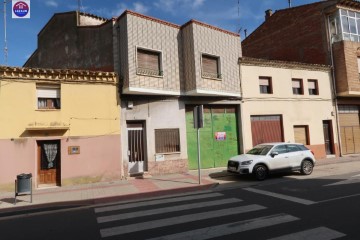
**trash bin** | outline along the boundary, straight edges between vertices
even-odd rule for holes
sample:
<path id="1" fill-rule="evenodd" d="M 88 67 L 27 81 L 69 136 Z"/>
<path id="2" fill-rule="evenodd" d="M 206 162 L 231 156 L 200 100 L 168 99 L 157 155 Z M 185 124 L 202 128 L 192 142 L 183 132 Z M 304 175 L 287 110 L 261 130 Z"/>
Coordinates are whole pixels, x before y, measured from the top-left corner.
<path id="1" fill-rule="evenodd" d="M 14 204 L 16 204 L 16 198 L 17 196 L 26 195 L 30 195 L 30 201 L 32 204 L 32 175 L 31 173 L 27 174 L 23 173 L 18 175 L 17 176 L 15 182 L 15 199 Z"/>

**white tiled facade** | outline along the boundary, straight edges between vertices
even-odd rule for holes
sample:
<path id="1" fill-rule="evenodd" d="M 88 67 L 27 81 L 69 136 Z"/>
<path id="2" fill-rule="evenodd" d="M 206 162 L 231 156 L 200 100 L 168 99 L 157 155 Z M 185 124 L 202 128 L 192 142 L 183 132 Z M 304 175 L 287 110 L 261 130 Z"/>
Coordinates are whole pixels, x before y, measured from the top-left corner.
<path id="1" fill-rule="evenodd" d="M 191 21 L 184 25 L 180 26 L 144 16 L 139 14 L 128 11 L 118 18 L 114 28 L 118 29 L 120 44 L 114 41 L 115 49 L 120 47 L 120 58 L 114 61 L 120 60 L 120 78 L 123 78 L 124 86 L 124 93 L 131 94 L 137 94 L 141 93 L 161 95 L 224 96 L 233 96 L 240 97 L 240 81 L 237 60 L 241 55 L 241 45 L 239 35 L 229 32 L 195 21 Z M 161 53 L 162 76 L 149 76 L 137 74 L 136 70 L 137 64 L 136 54 L 138 48 L 152 50 Z M 221 72 L 221 79 L 202 78 L 201 61 L 202 54 L 208 54 L 216 56 L 220 58 Z"/>
<path id="2" fill-rule="evenodd" d="M 241 55 L 241 45 L 239 37 L 235 34 L 231 33 L 226 33 L 210 26 L 194 21 L 193 21 L 182 28 L 184 51 L 185 81 L 186 95 L 227 95 L 240 96 L 240 88 L 239 69 L 237 64 L 235 64 Z M 207 54 L 219 57 L 220 61 L 220 68 L 221 78 L 217 79 L 204 78 L 202 75 L 202 71 L 201 60 L 202 54 Z"/>

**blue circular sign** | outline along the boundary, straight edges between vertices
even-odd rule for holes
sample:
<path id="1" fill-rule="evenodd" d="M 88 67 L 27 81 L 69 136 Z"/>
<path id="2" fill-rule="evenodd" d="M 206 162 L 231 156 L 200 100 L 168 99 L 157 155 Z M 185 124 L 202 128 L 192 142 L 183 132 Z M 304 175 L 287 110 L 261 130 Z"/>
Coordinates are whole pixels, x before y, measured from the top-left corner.
<path id="1" fill-rule="evenodd" d="M 22 1 L 18 1 L 20 2 L 16 2 L 13 7 L 13 11 L 15 15 L 19 17 L 23 17 L 27 15 L 29 12 L 29 8 L 28 4 Z"/>

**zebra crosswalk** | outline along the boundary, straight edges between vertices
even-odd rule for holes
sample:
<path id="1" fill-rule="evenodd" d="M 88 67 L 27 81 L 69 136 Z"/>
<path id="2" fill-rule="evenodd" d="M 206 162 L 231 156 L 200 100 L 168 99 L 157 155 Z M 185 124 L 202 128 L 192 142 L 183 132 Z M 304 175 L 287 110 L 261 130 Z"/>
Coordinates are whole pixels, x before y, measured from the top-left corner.
<path id="1" fill-rule="evenodd" d="M 126 236 L 126 239 L 176 240 L 191 239 L 208 239 L 226 236 L 230 239 L 237 234 L 265 228 L 269 228 L 278 225 L 301 221 L 298 217 L 283 213 L 259 216 L 267 207 L 262 205 L 247 203 L 238 198 L 228 198 L 221 193 L 211 192 L 204 192 L 181 196 L 164 198 L 98 207 L 94 209 L 99 227 L 101 237 L 105 239 L 120 239 L 121 236 Z M 323 226 L 316 226 L 315 228 L 305 229 L 292 233 L 285 233 L 281 236 L 272 236 L 271 240 L 300 239 L 315 240 L 327 240 L 339 238 L 345 236 L 345 234 Z M 183 230 L 175 226 L 187 224 L 191 226 Z M 155 229 L 163 229 L 160 231 L 156 231 L 156 236 L 154 236 L 154 231 L 149 235 L 147 232 Z M 249 217 L 249 213 L 256 213 L 258 217 L 253 218 Z M 172 229 L 169 231 L 162 231 L 166 228 Z"/>

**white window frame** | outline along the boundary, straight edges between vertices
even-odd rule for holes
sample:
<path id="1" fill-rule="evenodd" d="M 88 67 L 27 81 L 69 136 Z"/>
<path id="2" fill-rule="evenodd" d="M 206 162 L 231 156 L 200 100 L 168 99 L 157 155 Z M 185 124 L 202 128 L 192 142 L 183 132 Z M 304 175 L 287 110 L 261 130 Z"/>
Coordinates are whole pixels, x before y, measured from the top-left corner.
<path id="1" fill-rule="evenodd" d="M 36 87 L 36 109 L 39 110 L 60 110 L 61 108 L 61 86 L 57 84 L 51 85 L 47 85 L 37 84 Z M 54 107 L 39 107 L 39 98 L 46 99 L 46 102 L 51 99 L 55 99 L 56 102 L 58 98 L 58 108 Z"/>

